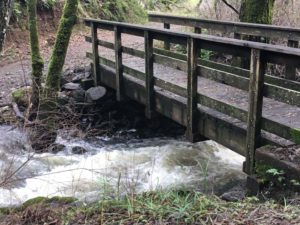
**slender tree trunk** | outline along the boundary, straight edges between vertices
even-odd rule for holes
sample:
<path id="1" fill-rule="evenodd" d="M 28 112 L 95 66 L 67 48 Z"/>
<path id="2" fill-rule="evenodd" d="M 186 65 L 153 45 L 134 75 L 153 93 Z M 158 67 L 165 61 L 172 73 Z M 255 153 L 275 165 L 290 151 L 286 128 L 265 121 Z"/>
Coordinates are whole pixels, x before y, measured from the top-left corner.
<path id="1" fill-rule="evenodd" d="M 13 0 L 0 0 L 0 53 L 2 52 L 5 39 L 6 31 L 9 24 L 10 19 L 12 11 L 13 5 Z"/>
<path id="2" fill-rule="evenodd" d="M 37 4 L 37 0 L 28 0 L 27 2 L 27 6 L 29 19 L 30 41 L 31 52 L 32 72 L 32 91 L 31 102 L 33 109 L 37 109 L 38 105 L 39 105 L 39 101 L 41 90 L 41 81 L 43 73 L 43 69 L 44 65 L 43 60 L 40 54 L 39 43 L 38 33 L 37 28 L 37 14 L 36 10 Z"/>
<path id="3" fill-rule="evenodd" d="M 66 0 L 64 8 L 62 17 L 61 17 L 56 39 L 53 51 L 50 60 L 49 67 L 46 80 L 46 86 L 44 91 L 40 102 L 40 106 L 37 118 L 39 122 L 37 126 L 32 130 L 30 137 L 32 146 L 35 151 L 40 152 L 47 151 L 47 149 L 53 145 L 56 139 L 57 134 L 58 126 L 61 122 L 58 114 L 59 110 L 57 102 L 57 94 L 60 89 L 60 82 L 62 71 L 73 26 L 76 24 L 77 16 L 78 0 Z"/>
<path id="4" fill-rule="evenodd" d="M 242 0 L 242 2 L 240 12 L 240 21 L 243 22 L 253 23 L 266 24 L 272 24 L 273 10 L 275 0 Z"/>
<path id="5" fill-rule="evenodd" d="M 65 60 L 66 55 L 69 42 L 73 27 L 76 23 L 77 17 L 78 0 L 66 0 L 63 12 L 62 18 L 61 18 L 57 34 L 56 40 L 51 58 L 49 64 L 49 68 L 46 80 L 46 91 L 45 93 L 47 97 L 50 94 L 56 93 L 60 88 L 60 81 L 63 67 Z"/>

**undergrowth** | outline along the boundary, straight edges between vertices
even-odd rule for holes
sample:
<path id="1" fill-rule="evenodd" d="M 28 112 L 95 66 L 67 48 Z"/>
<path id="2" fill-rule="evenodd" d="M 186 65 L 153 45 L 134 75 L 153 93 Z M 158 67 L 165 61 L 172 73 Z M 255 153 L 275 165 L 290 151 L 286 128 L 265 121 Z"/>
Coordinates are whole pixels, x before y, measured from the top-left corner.
<path id="1" fill-rule="evenodd" d="M 288 202 L 288 199 L 281 205 L 271 200 L 262 202 L 256 198 L 252 197 L 239 202 L 226 202 L 221 200 L 215 196 L 204 195 L 198 192 L 182 191 L 171 190 L 169 191 L 162 191 L 150 192 L 137 195 L 128 195 L 119 199 L 105 198 L 94 204 L 76 206 L 76 203 L 66 204 L 59 202 L 53 208 L 53 201 L 50 201 L 52 205 L 49 205 L 49 201 L 45 201 L 39 202 L 34 205 L 28 205 L 15 210 L 2 210 L 2 219 L 7 225 L 12 224 L 20 224 L 18 220 L 22 220 L 23 224 L 49 224 L 55 218 L 55 224 L 124 224 L 252 224 L 300 224 L 299 212 L 300 214 L 299 203 Z M 35 215 L 34 222 L 31 217 L 27 215 Z"/>

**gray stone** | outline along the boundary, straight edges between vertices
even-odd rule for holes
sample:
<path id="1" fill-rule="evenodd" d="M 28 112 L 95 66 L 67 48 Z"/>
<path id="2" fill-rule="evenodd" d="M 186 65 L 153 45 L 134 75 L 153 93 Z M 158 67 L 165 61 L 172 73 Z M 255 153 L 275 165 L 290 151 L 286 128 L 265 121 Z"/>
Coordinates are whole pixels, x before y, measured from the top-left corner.
<path id="1" fill-rule="evenodd" d="M 63 87 L 64 89 L 69 90 L 76 90 L 80 88 L 80 84 L 76 83 L 73 83 L 72 82 L 65 84 Z"/>
<path id="2" fill-rule="evenodd" d="M 80 146 L 76 146 L 72 148 L 72 153 L 75 154 L 83 154 L 87 152 L 88 151 L 84 148 Z"/>
<path id="3" fill-rule="evenodd" d="M 81 88 L 78 89 L 73 91 L 72 94 L 73 97 L 75 101 L 80 102 L 84 102 L 85 100 L 85 91 Z"/>
<path id="4" fill-rule="evenodd" d="M 87 102 L 91 102 L 96 101 L 102 98 L 106 93 L 106 88 L 99 86 L 95 87 L 93 87 L 87 90 L 86 93 L 86 98 Z"/>
<path id="5" fill-rule="evenodd" d="M 80 74 L 76 74 L 76 75 L 72 80 L 73 83 L 80 83 L 82 79 L 86 78 L 85 77 L 85 73 L 78 73 Z"/>
<path id="6" fill-rule="evenodd" d="M 52 145 L 51 146 L 49 149 L 49 151 L 53 153 L 57 153 L 64 150 L 65 146 L 61 144 L 56 143 Z"/>
<path id="7" fill-rule="evenodd" d="M 235 202 L 239 201 L 244 199 L 246 194 L 245 191 L 241 190 L 236 190 L 238 191 L 230 191 L 225 193 L 220 196 L 221 199 L 226 201 Z"/>

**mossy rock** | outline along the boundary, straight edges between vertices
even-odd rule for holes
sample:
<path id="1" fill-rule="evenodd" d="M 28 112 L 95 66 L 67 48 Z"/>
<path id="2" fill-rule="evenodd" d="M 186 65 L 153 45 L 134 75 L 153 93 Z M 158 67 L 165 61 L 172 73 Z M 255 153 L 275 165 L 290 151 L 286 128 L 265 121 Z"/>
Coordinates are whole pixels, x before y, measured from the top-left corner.
<path id="1" fill-rule="evenodd" d="M 43 197 L 38 197 L 30 199 L 23 203 L 23 205 L 18 209 L 23 210 L 31 206 L 33 206 L 39 204 L 48 204 L 52 203 L 65 204 L 69 204 L 74 202 L 78 199 L 71 197 L 62 197 L 56 196 L 51 198 Z"/>
<path id="2" fill-rule="evenodd" d="M 3 207 L 5 208 L 0 208 L 0 215 L 6 215 L 10 213 L 11 209 L 9 208 Z"/>
<path id="3" fill-rule="evenodd" d="M 29 99 L 31 95 L 32 91 L 31 87 L 24 87 L 19 89 L 18 89 L 12 92 L 12 101 L 16 103 L 18 106 L 22 106 L 27 107 L 29 102 Z"/>

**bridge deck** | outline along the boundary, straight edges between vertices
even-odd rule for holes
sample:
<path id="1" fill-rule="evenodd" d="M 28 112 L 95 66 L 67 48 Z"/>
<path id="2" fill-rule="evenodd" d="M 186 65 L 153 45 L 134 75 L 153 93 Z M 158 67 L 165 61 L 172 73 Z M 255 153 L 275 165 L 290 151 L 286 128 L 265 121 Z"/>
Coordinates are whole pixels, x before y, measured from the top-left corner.
<path id="1" fill-rule="evenodd" d="M 248 111 L 248 100 L 249 96 L 248 91 L 241 90 L 237 88 L 208 79 L 199 77 L 198 82 L 198 92 L 212 98 L 229 104 Z M 264 97 L 263 106 L 263 117 L 267 118 L 285 125 L 295 128 L 300 129 L 300 107 L 294 106 L 268 98 Z M 160 64 L 154 63 L 154 76 L 161 79 L 185 88 L 187 87 L 187 72 L 181 71 Z M 127 66 L 145 73 L 145 63 L 143 59 L 125 54 L 123 56 L 123 64 Z M 122 42 L 125 46 L 143 50 L 144 42 L 143 38 L 136 37 L 126 34 L 122 36 Z M 99 55 L 114 61 L 115 59 L 115 51 L 103 47 L 99 47 Z M 102 31 L 99 34 L 99 39 L 107 41 L 113 40 L 114 36 L 112 32 Z M 236 119 L 235 118 L 234 123 L 240 123 L 242 122 Z M 165 90 L 159 89 L 163 91 Z"/>

